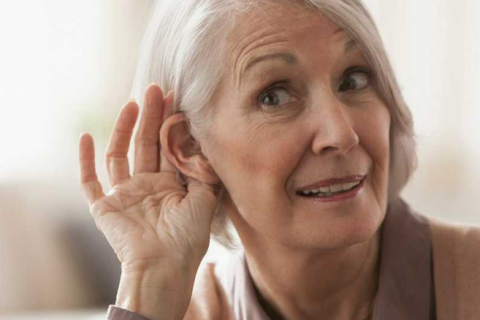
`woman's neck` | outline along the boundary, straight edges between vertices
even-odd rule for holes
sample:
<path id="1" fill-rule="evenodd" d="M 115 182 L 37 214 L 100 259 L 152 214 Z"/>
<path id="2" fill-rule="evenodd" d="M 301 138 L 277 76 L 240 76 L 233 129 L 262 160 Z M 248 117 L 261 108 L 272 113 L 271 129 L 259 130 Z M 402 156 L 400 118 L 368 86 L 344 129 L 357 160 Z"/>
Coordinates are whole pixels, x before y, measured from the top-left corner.
<path id="1" fill-rule="evenodd" d="M 266 247 L 264 241 L 260 244 L 254 245 L 250 243 L 245 246 L 247 263 L 260 303 L 269 317 L 273 320 L 317 319 L 342 320 L 358 320 L 369 319 L 373 310 L 378 281 L 379 243 L 379 231 L 375 236 L 369 241 L 346 248 L 313 254 L 274 245 Z"/>

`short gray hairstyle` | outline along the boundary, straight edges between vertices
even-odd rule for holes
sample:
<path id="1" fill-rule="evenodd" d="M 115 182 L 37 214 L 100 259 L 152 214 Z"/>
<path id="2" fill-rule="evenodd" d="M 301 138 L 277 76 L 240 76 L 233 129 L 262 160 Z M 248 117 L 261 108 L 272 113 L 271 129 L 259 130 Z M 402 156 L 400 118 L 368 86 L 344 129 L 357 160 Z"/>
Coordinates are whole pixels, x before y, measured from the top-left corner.
<path id="1" fill-rule="evenodd" d="M 227 36 L 235 26 L 239 16 L 245 11 L 252 10 L 258 3 L 268 3 L 268 0 L 159 0 L 153 7 L 146 32 L 143 39 L 131 95 L 142 105 L 144 92 L 150 83 L 157 83 L 165 93 L 171 90 L 175 91 L 174 112 L 183 112 L 189 120 L 187 128 L 195 140 L 207 139 L 212 123 L 214 108 L 210 102 L 225 71 L 225 63 L 227 56 Z M 416 139 L 411 112 L 405 102 L 374 20 L 361 0 L 281 0 L 284 2 L 304 5 L 308 10 L 316 10 L 343 29 L 358 45 L 374 71 L 381 98 L 388 108 L 391 116 L 390 143 L 390 159 L 388 194 L 388 202 L 397 199 L 419 164 L 416 152 Z M 212 234 L 214 238 L 228 248 L 235 248 L 228 226 L 229 220 L 225 212 L 222 212 L 222 203 L 226 190 L 220 183 L 216 190 L 218 204 L 212 225 Z M 177 171 L 179 179 L 184 185 L 188 178 Z"/>

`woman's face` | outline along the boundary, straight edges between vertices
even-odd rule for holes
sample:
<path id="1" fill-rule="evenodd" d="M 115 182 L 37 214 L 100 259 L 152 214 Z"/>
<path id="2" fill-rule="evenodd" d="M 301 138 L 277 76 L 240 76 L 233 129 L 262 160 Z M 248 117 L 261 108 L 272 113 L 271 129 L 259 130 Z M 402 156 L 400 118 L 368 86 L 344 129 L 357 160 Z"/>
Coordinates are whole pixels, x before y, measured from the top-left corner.
<path id="1" fill-rule="evenodd" d="M 387 204 L 390 116 L 386 106 L 379 97 L 369 65 L 359 49 L 335 24 L 316 13 L 300 8 L 275 5 L 262 5 L 257 11 L 244 14 L 229 38 L 228 70 L 214 97 L 215 112 L 211 138 L 203 147 L 214 169 L 229 192 L 226 206 L 243 242 L 255 239 L 269 239 L 290 247 L 323 249 L 350 245 L 368 240 L 374 235 L 383 220 Z M 348 177 L 365 175 L 363 186 L 356 196 L 340 201 L 325 202 L 298 194 L 308 186 L 327 179 Z"/>

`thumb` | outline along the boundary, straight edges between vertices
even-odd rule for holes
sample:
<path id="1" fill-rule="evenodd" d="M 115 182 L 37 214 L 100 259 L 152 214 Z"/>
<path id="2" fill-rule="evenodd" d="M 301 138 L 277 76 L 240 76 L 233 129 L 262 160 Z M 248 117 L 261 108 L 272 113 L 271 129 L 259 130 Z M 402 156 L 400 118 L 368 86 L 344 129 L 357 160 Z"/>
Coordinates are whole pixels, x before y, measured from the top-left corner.
<path id="1" fill-rule="evenodd" d="M 187 187 L 188 193 L 186 197 L 189 200 L 194 211 L 201 215 L 202 218 L 212 219 L 217 204 L 217 200 L 214 191 L 213 186 L 199 181 L 190 177 Z"/>
<path id="2" fill-rule="evenodd" d="M 197 193 L 209 193 L 214 194 L 214 190 L 212 185 L 205 183 L 202 182 L 196 179 L 190 177 L 188 183 L 187 188 L 188 192 Z"/>

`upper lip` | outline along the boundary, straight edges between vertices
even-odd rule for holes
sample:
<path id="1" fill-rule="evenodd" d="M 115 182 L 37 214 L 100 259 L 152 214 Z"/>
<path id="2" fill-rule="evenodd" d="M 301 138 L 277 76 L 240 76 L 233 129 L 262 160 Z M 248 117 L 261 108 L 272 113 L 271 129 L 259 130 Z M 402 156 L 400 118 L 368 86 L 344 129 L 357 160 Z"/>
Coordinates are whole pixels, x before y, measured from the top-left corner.
<path id="1" fill-rule="evenodd" d="M 302 187 L 297 190 L 297 192 L 308 190 L 318 189 L 318 188 L 330 185 L 338 184 L 343 183 L 347 183 L 358 182 L 362 181 L 365 177 L 365 175 L 353 175 L 343 178 L 334 178 L 323 180 L 307 186 Z"/>

